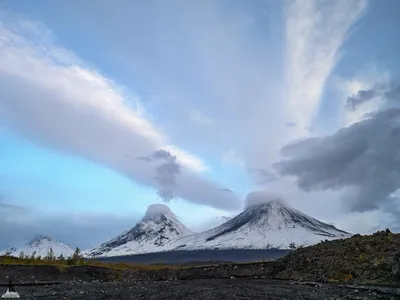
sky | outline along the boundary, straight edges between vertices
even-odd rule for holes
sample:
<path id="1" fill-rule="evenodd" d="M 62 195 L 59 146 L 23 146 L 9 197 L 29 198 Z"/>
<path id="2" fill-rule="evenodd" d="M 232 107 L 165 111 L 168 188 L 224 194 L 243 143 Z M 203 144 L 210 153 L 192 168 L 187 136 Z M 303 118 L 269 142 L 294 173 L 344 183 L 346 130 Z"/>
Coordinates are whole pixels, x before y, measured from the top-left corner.
<path id="1" fill-rule="evenodd" d="M 0 210 L 3 214 L 0 229 L 0 248 L 22 244 L 38 234 L 47 235 L 85 249 L 95 246 L 134 225 L 143 216 L 148 204 L 166 203 L 185 225 L 197 232 L 242 211 L 246 195 L 255 190 L 264 190 L 277 194 L 293 207 L 349 232 L 368 233 L 387 228 L 400 232 L 400 157 L 397 150 L 400 143 L 400 83 L 399 79 L 400 61 L 395 54 L 400 44 L 399 22 L 400 4 L 397 0 L 308 0 L 132 1 L 126 0 L 100 1 L 2 0 L 0 4 Z"/>

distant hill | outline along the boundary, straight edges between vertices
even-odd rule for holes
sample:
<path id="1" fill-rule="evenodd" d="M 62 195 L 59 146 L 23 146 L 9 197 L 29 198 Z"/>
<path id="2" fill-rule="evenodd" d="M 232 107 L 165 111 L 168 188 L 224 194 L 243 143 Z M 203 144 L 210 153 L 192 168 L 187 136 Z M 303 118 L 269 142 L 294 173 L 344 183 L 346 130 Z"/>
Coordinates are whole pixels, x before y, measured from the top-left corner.
<path id="1" fill-rule="evenodd" d="M 71 256 L 74 252 L 74 250 L 63 242 L 57 241 L 50 237 L 46 236 L 39 235 L 23 246 L 21 247 L 13 247 L 3 250 L 0 255 L 9 254 L 9 255 L 18 257 L 21 253 L 21 251 L 25 255 L 32 256 L 30 255 L 35 254 L 36 258 L 38 256 L 45 257 L 50 249 L 52 249 L 55 256 L 57 257 L 62 254 L 65 258 Z"/>

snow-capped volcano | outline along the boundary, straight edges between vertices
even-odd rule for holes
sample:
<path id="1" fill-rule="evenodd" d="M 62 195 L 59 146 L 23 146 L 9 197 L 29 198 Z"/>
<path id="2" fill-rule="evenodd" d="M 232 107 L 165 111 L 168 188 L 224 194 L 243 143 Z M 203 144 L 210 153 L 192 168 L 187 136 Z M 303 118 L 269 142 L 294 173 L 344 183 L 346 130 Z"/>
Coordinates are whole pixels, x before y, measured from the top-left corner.
<path id="1" fill-rule="evenodd" d="M 29 242 L 23 247 L 14 247 L 6 249 L 0 254 L 3 255 L 7 253 L 13 256 L 19 256 L 22 252 L 26 255 L 30 255 L 35 254 L 35 257 L 41 256 L 42 258 L 46 256 L 51 248 L 53 250 L 54 256 L 58 257 L 62 254 L 65 258 L 71 256 L 74 252 L 74 250 L 65 244 L 59 241 L 57 241 L 47 236 L 37 236 Z"/>
<path id="2" fill-rule="evenodd" d="M 112 256 L 127 255 L 162 251 L 167 250 L 171 250 L 172 243 L 181 237 L 193 233 L 178 221 L 176 217 L 166 205 L 160 204 L 155 204 L 149 206 L 142 220 L 135 225 L 134 227 L 105 243 L 91 250 L 86 253 L 87 256 Z"/>
<path id="3" fill-rule="evenodd" d="M 276 197 L 271 198 L 263 192 L 255 192 L 248 195 L 245 210 L 237 216 L 223 224 L 215 228 L 202 233 L 189 236 L 179 239 L 176 243 L 176 249 L 184 250 L 207 249 L 266 249 L 270 248 L 287 249 L 295 247 L 314 244 L 326 239 L 333 239 L 349 237 L 349 233 L 338 229 L 333 226 L 317 220 L 287 205 L 280 199 Z"/>
<path id="4" fill-rule="evenodd" d="M 235 217 L 230 219 L 221 225 L 201 233 L 193 233 L 178 221 L 176 217 L 166 205 L 158 204 L 149 206 L 143 219 L 132 228 L 98 247 L 86 252 L 86 256 L 115 256 L 177 250 L 228 249 L 267 249 L 271 248 L 286 249 L 314 244 L 326 239 L 348 238 L 352 235 L 309 216 L 289 206 L 281 198 L 262 192 L 252 192 L 247 196 L 244 211 Z"/>

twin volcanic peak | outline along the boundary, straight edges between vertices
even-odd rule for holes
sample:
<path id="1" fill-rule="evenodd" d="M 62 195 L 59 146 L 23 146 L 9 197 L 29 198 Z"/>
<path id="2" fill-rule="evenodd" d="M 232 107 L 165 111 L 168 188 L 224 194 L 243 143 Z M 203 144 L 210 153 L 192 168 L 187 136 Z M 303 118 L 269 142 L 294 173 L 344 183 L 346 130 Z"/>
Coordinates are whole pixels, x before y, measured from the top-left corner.
<path id="1" fill-rule="evenodd" d="M 247 196 L 243 212 L 219 226 L 201 233 L 193 233 L 181 223 L 166 205 L 160 204 L 151 205 L 146 212 L 144 218 L 131 229 L 94 249 L 87 252 L 92 256 L 115 256 L 175 250 L 241 249 L 288 249 L 315 244 L 323 240 L 329 240 L 350 237 L 350 234 L 309 216 L 289 206 L 278 196 L 261 191 L 251 193 Z"/>
<path id="2" fill-rule="evenodd" d="M 115 256 L 135 254 L 155 252 L 164 251 L 173 249 L 173 242 L 186 235 L 192 234 L 192 232 L 183 225 L 171 211 L 168 206 L 161 204 L 154 204 L 149 206 L 142 220 L 137 223 L 134 227 L 112 239 L 93 249 L 86 254 L 89 256 Z"/>

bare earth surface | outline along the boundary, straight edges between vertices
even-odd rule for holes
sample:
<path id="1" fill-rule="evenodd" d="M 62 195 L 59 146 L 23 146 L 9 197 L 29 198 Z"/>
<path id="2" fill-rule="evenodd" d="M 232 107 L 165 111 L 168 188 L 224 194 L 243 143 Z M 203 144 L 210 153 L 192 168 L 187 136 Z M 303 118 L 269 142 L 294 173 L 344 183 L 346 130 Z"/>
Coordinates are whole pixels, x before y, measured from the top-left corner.
<path id="1" fill-rule="evenodd" d="M 231 300 L 238 299 L 269 299 L 274 300 L 278 299 L 299 300 L 308 299 L 323 300 L 380 299 L 396 300 L 400 298 L 400 289 L 358 286 L 344 286 L 328 284 L 294 284 L 287 281 L 281 281 L 261 279 L 211 279 L 206 280 L 170 281 L 158 282 L 152 281 L 125 283 L 121 282 L 99 283 L 95 282 L 89 283 L 70 283 L 48 286 L 26 287 L 18 287 L 17 289 L 22 299 L 130 299 L 147 299 L 151 300 L 172 299 L 208 300 L 227 299 Z"/>
<path id="2" fill-rule="evenodd" d="M 87 299 L 91 300 L 104 299 L 151 299 L 155 300 L 184 299 L 195 300 L 234 299 L 277 299 L 300 300 L 304 299 L 323 300 L 370 300 L 375 299 L 400 300 L 400 288 L 361 286 L 349 285 L 370 282 L 400 286 L 400 234 L 393 234 L 388 229 L 369 236 L 356 235 L 347 239 L 323 242 L 313 246 L 298 249 L 275 261 L 240 264 L 229 264 L 182 268 L 154 268 L 147 266 L 140 268 L 115 268 L 86 265 L 61 265 L 33 264 L 29 261 L 0 264 L 0 286 L 11 280 L 17 285 L 30 284 L 47 284 L 40 286 L 18 286 L 17 290 L 23 299 Z M 50 281 L 65 283 L 48 285 Z M 342 282 L 342 284 L 329 284 L 325 282 Z M 312 281 L 325 283 L 311 283 Z"/>

